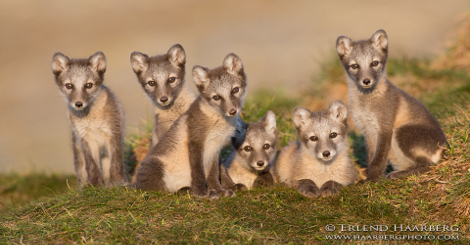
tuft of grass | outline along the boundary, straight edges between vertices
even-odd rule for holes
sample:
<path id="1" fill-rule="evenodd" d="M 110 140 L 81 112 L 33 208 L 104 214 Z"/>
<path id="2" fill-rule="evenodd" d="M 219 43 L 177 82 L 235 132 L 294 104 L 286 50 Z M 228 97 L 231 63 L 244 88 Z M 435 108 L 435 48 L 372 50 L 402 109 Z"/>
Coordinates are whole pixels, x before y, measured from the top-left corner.
<path id="1" fill-rule="evenodd" d="M 123 150 L 124 169 L 127 180 L 131 180 L 135 174 L 139 163 L 144 159 L 148 152 L 150 147 L 152 136 L 153 125 L 153 121 L 148 116 L 146 120 L 142 120 L 142 124 L 134 128 L 134 132 L 129 133 L 126 138 Z"/>
<path id="2" fill-rule="evenodd" d="M 151 143 L 152 134 L 153 126 L 153 120 L 148 116 L 146 120 L 142 120 L 142 124 L 137 127 L 135 127 L 134 132 L 129 133 L 126 138 L 125 142 L 124 157 L 126 165 L 133 165 L 137 162 L 142 161 L 147 153 Z"/>

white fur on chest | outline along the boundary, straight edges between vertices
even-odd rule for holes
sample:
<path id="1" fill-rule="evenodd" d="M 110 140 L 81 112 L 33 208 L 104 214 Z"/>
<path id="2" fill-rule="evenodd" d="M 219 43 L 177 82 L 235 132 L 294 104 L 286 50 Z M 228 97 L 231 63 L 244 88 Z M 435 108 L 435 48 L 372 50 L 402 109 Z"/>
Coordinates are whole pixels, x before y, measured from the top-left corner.
<path id="1" fill-rule="evenodd" d="M 350 107 L 351 115 L 357 128 L 364 133 L 369 145 L 375 146 L 379 132 L 380 128 L 378 117 L 374 112 L 371 107 L 373 107 L 373 101 L 371 100 L 367 101 L 363 101 L 364 98 L 360 98 L 362 95 L 355 93 L 350 93 Z"/>
<path id="2" fill-rule="evenodd" d="M 302 154 L 302 161 L 300 162 L 300 166 L 297 167 L 294 172 L 294 180 L 298 181 L 304 179 L 309 179 L 313 181 L 319 188 L 325 183 L 332 180 L 341 184 L 344 186 L 348 186 L 354 182 L 355 175 L 355 171 L 353 166 L 347 157 L 347 153 L 342 153 L 336 158 L 334 162 L 330 164 L 326 164 L 322 163 L 316 159 L 312 158 L 306 154 Z"/>
<path id="3" fill-rule="evenodd" d="M 379 129 L 379 125 L 377 116 L 372 112 L 367 110 L 364 108 L 354 108 L 351 112 L 352 115 L 355 123 L 358 128 L 363 132 L 375 138 L 377 137 Z"/>
<path id="4" fill-rule="evenodd" d="M 108 143 L 108 141 L 112 136 L 112 130 L 109 123 L 103 119 L 99 120 L 92 118 L 83 118 L 74 120 L 74 128 L 76 133 L 79 138 L 84 140 L 90 144 L 95 144 L 99 146 L 103 146 L 104 144 Z"/>
<path id="5" fill-rule="evenodd" d="M 232 180 L 235 184 L 239 184 L 240 183 L 244 185 L 249 189 L 251 189 L 254 183 L 254 182 L 258 176 L 253 172 L 248 170 L 243 166 L 241 164 L 237 159 L 234 159 L 230 166 L 228 168 L 228 173 Z"/>

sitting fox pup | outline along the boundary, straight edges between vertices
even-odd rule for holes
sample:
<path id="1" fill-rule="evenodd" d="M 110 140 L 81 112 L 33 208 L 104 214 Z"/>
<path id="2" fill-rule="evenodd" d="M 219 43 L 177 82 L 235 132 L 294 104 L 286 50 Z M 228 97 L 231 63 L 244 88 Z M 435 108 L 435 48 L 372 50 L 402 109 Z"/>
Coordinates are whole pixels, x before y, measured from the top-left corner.
<path id="1" fill-rule="evenodd" d="M 268 186 L 273 184 L 273 178 L 270 172 L 272 162 L 275 158 L 277 149 L 277 131 L 275 114 L 269 110 L 264 117 L 257 122 L 245 124 L 242 128 L 232 140 L 232 144 L 235 150 L 221 168 L 221 178 L 222 186 L 226 189 L 244 190 L 259 186 Z"/>
<path id="2" fill-rule="evenodd" d="M 282 150 L 275 164 L 274 169 L 275 180 L 279 182 L 295 188 L 298 192 L 307 197 L 328 196 L 333 195 L 339 192 L 343 186 L 351 185 L 354 181 L 356 176 L 356 172 L 352 163 L 348 156 L 348 141 L 347 134 L 348 130 L 347 119 L 347 107 L 342 101 L 338 100 L 330 104 L 328 111 L 312 112 L 302 107 L 296 107 L 294 111 L 293 120 L 300 142 L 292 142 Z"/>
<path id="3" fill-rule="evenodd" d="M 124 113 L 121 105 L 118 100 L 108 88 L 102 85 L 106 68 L 106 57 L 102 52 L 98 52 L 87 59 L 71 59 L 60 53 L 53 54 L 52 63 L 52 69 L 60 92 L 68 104 L 68 113 L 72 129 L 74 162 L 75 168 L 80 185 L 89 184 L 94 186 L 122 184 L 124 180 L 122 157 L 122 146 L 124 131 Z"/>
<path id="4" fill-rule="evenodd" d="M 375 182 L 380 180 L 384 174 L 389 159 L 395 171 L 387 175 L 388 179 L 402 178 L 410 174 L 418 174 L 430 170 L 430 166 L 440 160 L 446 145 L 446 138 L 438 122 L 420 102 L 395 86 L 386 79 L 386 66 L 388 55 L 388 37 L 384 30 L 378 30 L 368 40 L 353 41 L 347 37 L 343 36 L 338 37 L 336 47 L 341 63 L 346 72 L 348 78 L 349 96 L 351 114 L 357 127 L 364 133 L 367 149 L 368 160 L 367 181 Z"/>
<path id="5" fill-rule="evenodd" d="M 150 147 L 155 146 L 165 133 L 181 115 L 188 110 L 191 104 L 196 98 L 188 87 L 184 79 L 185 71 L 186 56 L 183 47 L 179 44 L 175 44 L 170 48 L 166 54 L 149 57 L 145 54 L 138 52 L 133 52 L 130 57 L 132 67 L 144 91 L 154 104 L 155 108 L 155 122 L 153 127 L 152 138 Z M 139 169 L 139 164 L 136 166 L 126 166 L 127 177 L 132 177 L 132 182 L 135 182 L 135 170 Z"/>
<path id="6" fill-rule="evenodd" d="M 131 63 L 133 70 L 137 77 L 144 91 L 151 100 L 155 106 L 155 123 L 153 129 L 151 146 L 157 145 L 158 141 L 163 135 L 173 124 L 189 107 L 195 99 L 194 95 L 188 87 L 184 79 L 185 71 L 186 56 L 183 47 L 179 44 L 175 44 L 168 50 L 167 54 L 150 57 L 145 54 L 138 52 L 131 53 Z"/>
<path id="7" fill-rule="evenodd" d="M 187 112 L 182 115 L 150 151 L 141 164 L 136 177 L 136 187 L 140 189 L 176 192 L 183 188 L 189 187 L 189 193 L 196 197 L 216 199 L 220 196 L 233 196 L 235 192 L 221 188 L 219 177 L 219 156 L 220 150 L 224 144 L 235 132 L 237 121 L 237 116 L 241 110 L 246 93 L 247 80 L 244 71 L 241 59 L 236 55 L 232 53 L 224 57 L 223 66 L 211 70 L 200 66 L 193 67 L 193 78 L 200 93 L 199 97 L 193 102 Z"/>

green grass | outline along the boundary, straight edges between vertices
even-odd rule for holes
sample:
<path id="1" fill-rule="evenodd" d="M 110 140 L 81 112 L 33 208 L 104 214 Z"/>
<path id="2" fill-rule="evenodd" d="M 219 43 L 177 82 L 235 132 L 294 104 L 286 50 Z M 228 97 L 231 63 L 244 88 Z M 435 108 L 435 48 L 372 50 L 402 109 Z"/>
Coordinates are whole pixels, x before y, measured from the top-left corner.
<path id="1" fill-rule="evenodd" d="M 428 200 L 415 197 L 418 191 L 429 191 L 424 187 L 417 187 L 418 182 L 414 179 L 395 182 L 385 181 L 377 184 L 359 185 L 350 187 L 336 196 L 328 198 L 309 199 L 286 187 L 279 186 L 269 189 L 260 188 L 240 193 L 236 198 L 222 198 L 217 201 L 199 200 L 188 197 L 155 192 L 143 192 L 122 188 L 100 189 L 89 188 L 77 190 L 42 201 L 27 205 L 17 210 L 4 212 L 1 219 L 0 232 L 4 241 L 17 243 L 21 240 L 30 243 L 86 243 L 90 242 L 119 244 L 162 242 L 233 243 L 299 243 L 326 242 L 323 237 L 332 233 L 325 231 L 325 225 L 332 224 L 339 226 L 344 223 L 350 225 L 377 224 L 390 226 L 394 224 L 417 225 L 457 225 L 461 228 L 468 227 L 468 220 L 443 220 L 440 216 L 441 210 Z M 467 234 L 463 231 L 451 233 L 460 237 L 462 244 Z M 357 234 L 370 235 L 379 233 L 363 232 L 344 232 L 344 234 Z M 422 232 L 421 235 L 437 235 L 431 232 Z M 399 234 L 416 234 L 411 231 Z"/>
<path id="2" fill-rule="evenodd" d="M 69 187 L 77 187 L 77 179 L 75 175 L 64 175 L 52 174 L 52 175 L 41 173 L 32 173 L 27 175 L 9 174 L 0 174 L 0 212 L 4 209 L 12 208 L 18 205 L 33 201 L 44 200 L 55 195 L 67 192 L 69 191 Z"/>
<path id="3" fill-rule="evenodd" d="M 250 191 L 238 192 L 235 198 L 222 198 L 216 201 L 194 199 L 188 196 L 154 192 L 145 192 L 124 188 L 97 189 L 93 188 L 76 188 L 76 178 L 70 176 L 34 174 L 24 176 L 16 175 L 0 175 L 0 184 L 0 243 L 103 243 L 107 244 L 160 243 L 208 243 L 251 244 L 280 243 L 331 244 L 335 242 L 325 239 L 325 235 L 432 235 L 445 234 L 458 235 L 460 240 L 451 243 L 467 244 L 470 239 L 470 175 L 469 171 L 470 153 L 470 78 L 466 73 L 459 71 L 431 69 L 431 61 L 401 58 L 391 58 L 389 62 L 389 79 L 400 87 L 406 87 L 422 101 L 438 119 L 446 134 L 448 141 L 448 147 L 441 163 L 427 173 L 401 180 L 355 185 L 346 188 L 337 196 L 326 198 L 307 199 L 288 187 L 258 188 Z M 248 97 L 241 115 L 246 122 L 258 121 L 269 110 L 276 112 L 280 148 L 297 137 L 290 118 L 293 108 L 304 101 L 300 98 L 292 98 L 281 92 L 264 90 Z M 390 227 L 396 224 L 415 226 L 428 225 L 458 225 L 459 232 L 328 232 L 325 228 L 327 224 L 339 225 L 386 225 Z M 328 88 L 332 83 L 344 85 L 344 74 L 337 62 L 328 62 L 313 82 L 317 87 Z M 146 124 L 127 138 L 127 158 L 131 159 L 135 149 L 145 150 L 151 126 Z M 364 166 L 366 156 L 363 136 L 355 131 L 350 131 L 350 142 L 355 163 Z M 323 98 L 318 89 L 312 89 L 303 96 L 315 96 L 319 101 Z M 442 244 L 446 241 L 426 241 L 433 244 Z M 339 239 L 337 245 L 348 241 Z M 231 147 L 225 147 L 226 155 Z M 403 242 L 414 243 L 410 239 Z M 69 180 L 70 190 L 65 179 Z"/>

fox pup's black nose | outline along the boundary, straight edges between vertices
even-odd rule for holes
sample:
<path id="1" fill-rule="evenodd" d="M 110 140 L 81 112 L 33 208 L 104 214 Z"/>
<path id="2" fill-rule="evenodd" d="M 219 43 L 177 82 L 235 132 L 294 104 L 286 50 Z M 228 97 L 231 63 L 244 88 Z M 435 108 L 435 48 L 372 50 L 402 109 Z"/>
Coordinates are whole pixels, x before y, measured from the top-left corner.
<path id="1" fill-rule="evenodd" d="M 257 163 L 258 167 L 259 165 L 260 167 L 264 165 L 264 161 L 258 161 Z"/>
<path id="2" fill-rule="evenodd" d="M 76 102 L 75 105 L 77 107 L 82 107 L 83 105 L 83 103 L 81 102 Z"/>
<path id="3" fill-rule="evenodd" d="M 329 151 L 325 151 L 321 154 L 325 157 L 329 157 L 330 156 L 330 152 Z"/>
<path id="4" fill-rule="evenodd" d="M 370 80 L 368 79 L 364 79 L 363 82 L 363 84 L 367 86 L 368 85 L 370 84 Z"/>
<path id="5" fill-rule="evenodd" d="M 164 96 L 165 97 L 161 97 L 160 100 L 162 103 L 169 101 L 168 100 L 168 98 Z"/>
<path id="6" fill-rule="evenodd" d="M 237 111 L 234 109 L 233 109 L 229 111 L 229 114 L 232 116 L 236 115 Z"/>

